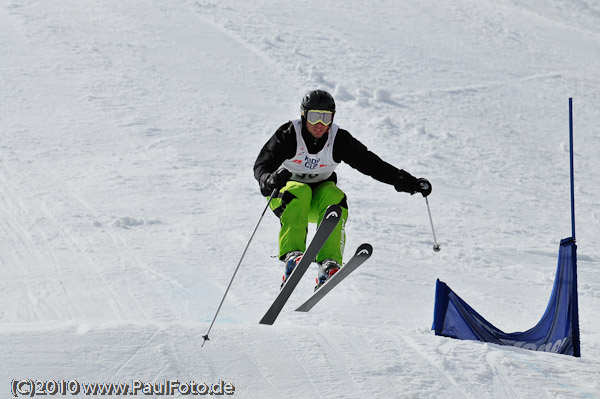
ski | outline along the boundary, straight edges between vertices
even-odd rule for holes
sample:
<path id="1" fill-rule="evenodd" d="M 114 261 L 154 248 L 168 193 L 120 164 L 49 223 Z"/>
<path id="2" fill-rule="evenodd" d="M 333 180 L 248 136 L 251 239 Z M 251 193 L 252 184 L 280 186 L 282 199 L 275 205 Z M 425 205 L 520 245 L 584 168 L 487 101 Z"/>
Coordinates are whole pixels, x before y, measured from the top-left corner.
<path id="1" fill-rule="evenodd" d="M 371 256 L 373 249 L 371 245 L 366 243 L 359 246 L 356 251 L 354 256 L 349 260 L 347 264 L 340 268 L 340 270 L 328 279 L 322 286 L 317 289 L 309 299 L 296 309 L 296 311 L 307 312 L 313 307 L 330 291 L 353 271 L 357 268 Z"/>
<path id="2" fill-rule="evenodd" d="M 290 296 L 302 277 L 337 225 L 341 218 L 342 214 L 342 208 L 338 205 L 333 205 L 328 207 L 322 220 L 312 240 L 303 255 L 300 261 L 292 273 L 287 279 L 271 306 L 260 321 L 260 324 L 272 325 L 275 321 Z"/>

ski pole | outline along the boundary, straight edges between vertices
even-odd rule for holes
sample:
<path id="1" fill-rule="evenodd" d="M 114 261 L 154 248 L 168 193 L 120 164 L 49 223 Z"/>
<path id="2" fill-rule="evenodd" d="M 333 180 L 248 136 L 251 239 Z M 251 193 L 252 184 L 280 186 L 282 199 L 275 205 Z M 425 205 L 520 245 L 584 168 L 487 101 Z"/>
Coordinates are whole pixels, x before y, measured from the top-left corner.
<path id="1" fill-rule="evenodd" d="M 433 223 L 430 208 L 429 203 L 427 197 L 424 197 L 426 202 L 428 212 L 431 226 L 433 235 L 434 243 L 433 250 L 434 252 L 438 252 L 441 250 L 440 246 L 437 242 Z"/>
<path id="2" fill-rule="evenodd" d="M 201 347 L 209 340 L 209 334 L 214 324 L 223 304 L 226 297 L 229 291 L 235 277 L 239 269 L 243 259 L 256 232 L 271 202 L 271 201 L 278 191 L 277 187 L 272 193 L 268 200 L 267 204 L 264 209 L 248 241 L 240 259 L 223 296 L 214 317 L 206 334 L 202 336 L 204 340 Z"/>

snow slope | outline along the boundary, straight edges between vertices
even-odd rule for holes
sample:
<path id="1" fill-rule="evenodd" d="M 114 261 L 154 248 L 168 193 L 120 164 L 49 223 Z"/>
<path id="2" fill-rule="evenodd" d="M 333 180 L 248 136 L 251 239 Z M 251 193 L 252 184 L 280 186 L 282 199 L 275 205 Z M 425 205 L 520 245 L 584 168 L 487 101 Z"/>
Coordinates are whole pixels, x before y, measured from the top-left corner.
<path id="1" fill-rule="evenodd" d="M 268 0 L 78 1 L 7 0 L 0 2 L 0 297 L 0 397 L 9 397 L 12 379 L 75 380 L 82 382 L 159 382 L 168 379 L 213 383 L 221 379 L 234 385 L 236 398 L 353 398 L 390 397 L 515 398 L 600 397 L 600 181 L 598 174 L 600 143 L 600 4 L 592 1 L 530 0 L 371 1 L 289 2 Z M 277 292 L 282 269 L 275 258 L 278 219 L 267 213 L 254 239 L 205 347 L 199 347 L 265 202 L 252 175 L 252 164 L 262 145 L 280 124 L 297 116 L 301 95 L 314 87 L 332 91 L 339 107 L 335 120 L 384 159 L 432 182 L 431 209 L 442 251 L 435 253 L 424 199 L 398 192 L 343 165 L 338 168 L 339 185 L 349 197 L 347 254 L 364 241 L 374 244 L 374 256 L 307 315 L 292 311 L 311 293 L 316 268 L 311 268 L 273 327 L 257 323 Z M 488 320 L 507 332 L 527 330 L 541 318 L 552 289 L 560 239 L 570 236 L 568 145 L 568 97 L 574 98 L 577 228 L 582 358 L 577 358 L 437 337 L 430 331 L 436 277 L 442 279 Z"/>

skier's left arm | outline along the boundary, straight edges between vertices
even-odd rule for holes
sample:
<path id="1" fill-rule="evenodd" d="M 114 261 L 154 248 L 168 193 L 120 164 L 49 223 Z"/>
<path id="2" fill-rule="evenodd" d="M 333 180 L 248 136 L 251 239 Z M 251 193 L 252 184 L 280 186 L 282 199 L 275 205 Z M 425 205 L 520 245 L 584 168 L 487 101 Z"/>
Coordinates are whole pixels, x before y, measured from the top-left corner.
<path id="1" fill-rule="evenodd" d="M 333 154 L 335 162 L 343 161 L 362 173 L 372 177 L 377 180 L 394 186 L 397 191 L 402 192 L 407 192 L 411 194 L 420 193 L 425 197 L 431 193 L 432 189 L 430 182 L 424 178 L 417 178 L 403 169 L 399 169 L 384 161 L 353 136 L 347 130 L 339 129 L 335 139 Z"/>

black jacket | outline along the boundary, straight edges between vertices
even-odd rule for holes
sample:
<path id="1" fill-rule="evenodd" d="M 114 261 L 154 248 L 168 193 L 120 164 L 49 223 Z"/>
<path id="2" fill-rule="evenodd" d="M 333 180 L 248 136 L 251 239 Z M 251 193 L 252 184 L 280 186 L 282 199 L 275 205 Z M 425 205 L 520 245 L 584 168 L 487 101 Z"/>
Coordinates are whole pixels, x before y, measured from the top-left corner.
<path id="1" fill-rule="evenodd" d="M 335 162 L 339 163 L 344 162 L 364 174 L 372 177 L 377 180 L 394 186 L 397 191 L 415 193 L 416 178 L 407 172 L 399 169 L 384 161 L 353 136 L 346 130 L 339 128 L 333 146 L 333 157 Z M 266 173 L 272 173 L 278 169 L 286 159 L 290 159 L 294 157 L 297 147 L 295 129 L 291 121 L 281 125 L 263 147 L 258 156 L 254 165 L 254 176 L 260 183 L 260 178 Z M 309 153 L 314 154 L 320 151 L 327 141 L 329 132 L 319 139 L 315 139 L 306 128 L 302 122 L 302 134 Z M 335 172 L 328 180 L 336 181 Z"/>

